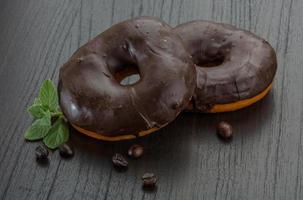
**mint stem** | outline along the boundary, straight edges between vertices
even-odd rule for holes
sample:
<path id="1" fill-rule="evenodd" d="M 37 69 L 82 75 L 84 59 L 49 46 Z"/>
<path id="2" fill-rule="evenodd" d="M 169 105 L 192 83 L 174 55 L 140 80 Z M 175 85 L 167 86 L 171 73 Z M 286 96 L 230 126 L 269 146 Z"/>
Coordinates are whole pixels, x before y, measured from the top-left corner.
<path id="1" fill-rule="evenodd" d="M 63 113 L 61 112 L 54 112 L 56 113 L 51 113 L 51 117 L 58 117 L 63 116 Z"/>

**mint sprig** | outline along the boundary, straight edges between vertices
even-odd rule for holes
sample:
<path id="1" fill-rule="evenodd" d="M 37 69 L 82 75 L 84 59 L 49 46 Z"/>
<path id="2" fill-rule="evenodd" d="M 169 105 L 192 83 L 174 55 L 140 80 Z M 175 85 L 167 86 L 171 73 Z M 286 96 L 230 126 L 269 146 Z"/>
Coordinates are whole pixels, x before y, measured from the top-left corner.
<path id="1" fill-rule="evenodd" d="M 33 141 L 43 139 L 43 143 L 50 149 L 55 149 L 59 146 L 67 141 L 69 137 L 69 131 L 67 123 L 64 121 L 62 112 L 60 110 L 58 100 L 58 95 L 57 90 L 55 86 L 51 80 L 45 80 L 42 85 L 39 92 L 39 96 L 34 100 L 33 104 L 27 110 L 28 112 L 35 120 L 31 126 L 27 129 L 25 135 L 25 139 Z M 55 124 L 51 125 L 52 118 L 56 119 Z"/>

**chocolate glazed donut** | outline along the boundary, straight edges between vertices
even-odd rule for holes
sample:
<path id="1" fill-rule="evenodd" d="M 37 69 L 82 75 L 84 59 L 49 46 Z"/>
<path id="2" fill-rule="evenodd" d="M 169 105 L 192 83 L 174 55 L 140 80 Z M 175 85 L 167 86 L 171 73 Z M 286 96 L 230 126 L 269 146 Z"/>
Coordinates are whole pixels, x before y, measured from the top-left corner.
<path id="1" fill-rule="evenodd" d="M 58 91 L 59 89 L 60 105 L 65 116 L 68 120 L 77 130 L 94 138 L 111 141 L 129 139 L 148 134 L 166 125 L 177 117 L 180 112 L 187 106 L 194 92 L 196 83 L 195 68 L 190 56 L 184 47 L 182 41 L 177 34 L 173 32 L 171 27 L 157 19 L 149 17 L 141 17 L 116 24 L 78 49 L 60 70 Z M 124 86 L 119 83 L 124 72 L 128 74 L 136 69 L 140 75 L 140 80 L 134 84 Z"/>
<path id="2" fill-rule="evenodd" d="M 277 67 L 277 61 L 275 52 L 268 42 L 247 31 L 238 29 L 230 25 L 205 21 L 195 21 L 183 24 L 174 28 L 174 32 L 180 35 L 192 57 L 196 66 L 197 76 L 197 87 L 190 106 L 188 110 L 193 110 L 203 112 L 220 112 L 233 111 L 250 105 L 261 99 L 270 91 Z"/>

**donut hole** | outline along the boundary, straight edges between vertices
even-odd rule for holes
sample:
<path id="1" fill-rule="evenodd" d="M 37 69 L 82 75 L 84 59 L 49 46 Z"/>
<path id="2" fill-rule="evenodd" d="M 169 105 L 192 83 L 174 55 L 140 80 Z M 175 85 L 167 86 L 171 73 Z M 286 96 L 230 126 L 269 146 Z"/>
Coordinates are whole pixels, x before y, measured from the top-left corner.
<path id="1" fill-rule="evenodd" d="M 118 81 L 120 85 L 124 86 L 133 85 L 140 81 L 141 78 L 138 67 L 137 66 L 133 64 L 134 65 L 128 65 L 122 68 L 114 73 L 114 78 Z"/>
<path id="2" fill-rule="evenodd" d="M 195 66 L 196 65 L 200 67 L 215 67 L 219 66 L 224 63 L 225 57 L 222 55 L 217 55 L 212 58 L 199 58 L 199 57 L 194 59 Z"/>

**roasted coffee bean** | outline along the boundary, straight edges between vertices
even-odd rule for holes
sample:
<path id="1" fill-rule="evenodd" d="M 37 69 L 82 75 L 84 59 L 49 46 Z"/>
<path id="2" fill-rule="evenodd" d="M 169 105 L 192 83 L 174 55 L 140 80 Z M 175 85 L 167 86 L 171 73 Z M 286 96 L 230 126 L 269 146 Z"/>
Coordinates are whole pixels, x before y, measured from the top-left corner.
<path id="1" fill-rule="evenodd" d="M 137 158 L 141 157 L 143 155 L 144 149 L 141 145 L 133 145 L 129 148 L 128 153 L 128 154 L 130 157 Z"/>
<path id="2" fill-rule="evenodd" d="M 72 146 L 67 144 L 68 143 L 65 143 L 59 146 L 59 150 L 60 156 L 64 157 L 65 158 L 69 158 L 73 156 L 74 155 L 74 151 Z"/>
<path id="3" fill-rule="evenodd" d="M 222 121 L 219 124 L 218 122 L 217 129 L 217 134 L 223 139 L 227 140 L 232 138 L 233 134 L 233 129 L 231 125 L 228 122 Z"/>
<path id="4" fill-rule="evenodd" d="M 37 147 L 36 147 L 35 151 L 36 159 L 39 161 L 46 160 L 48 157 L 49 153 L 48 148 L 47 150 L 44 146 L 40 145 Z"/>
<path id="5" fill-rule="evenodd" d="M 155 187 L 155 186 L 157 182 L 157 177 L 152 173 L 145 173 L 142 177 L 143 188 L 144 187 L 151 188 Z"/>
<path id="6" fill-rule="evenodd" d="M 112 161 L 115 167 L 121 168 L 125 168 L 128 167 L 128 163 L 127 161 L 121 154 L 117 153 L 112 157 Z"/>

